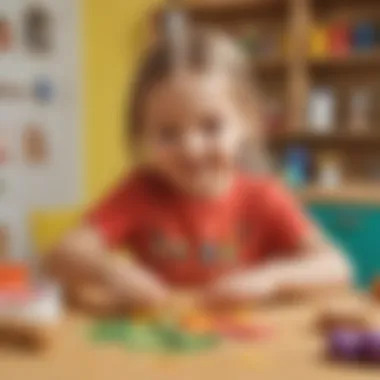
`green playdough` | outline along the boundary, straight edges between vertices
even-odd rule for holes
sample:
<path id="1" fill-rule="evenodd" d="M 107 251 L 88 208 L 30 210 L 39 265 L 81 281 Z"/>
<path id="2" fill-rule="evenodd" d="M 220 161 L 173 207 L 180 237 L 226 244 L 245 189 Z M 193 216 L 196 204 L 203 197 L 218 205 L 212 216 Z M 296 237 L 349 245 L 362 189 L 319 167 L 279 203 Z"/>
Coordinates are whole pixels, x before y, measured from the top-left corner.
<path id="1" fill-rule="evenodd" d="M 182 352 L 194 352 L 211 348 L 217 345 L 220 339 L 216 336 L 211 334 L 191 334 L 182 330 L 173 322 L 164 321 L 152 323 L 143 323 L 126 320 L 108 320 L 98 322 L 92 327 L 91 338 L 97 342 L 115 342 L 124 345 L 127 349 L 140 351 L 181 353 Z"/>

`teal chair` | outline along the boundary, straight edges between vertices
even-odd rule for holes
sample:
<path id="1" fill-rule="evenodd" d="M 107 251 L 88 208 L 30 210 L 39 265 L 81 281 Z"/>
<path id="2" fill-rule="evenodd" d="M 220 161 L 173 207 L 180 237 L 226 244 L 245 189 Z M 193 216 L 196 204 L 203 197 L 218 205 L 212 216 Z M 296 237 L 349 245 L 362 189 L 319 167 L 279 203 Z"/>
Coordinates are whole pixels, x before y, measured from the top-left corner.
<path id="1" fill-rule="evenodd" d="M 369 205 L 312 204 L 307 208 L 314 219 L 334 242 L 341 247 L 348 256 L 354 267 L 356 280 L 357 285 L 362 288 L 368 288 L 376 276 L 380 276 L 380 207 L 373 207 Z"/>

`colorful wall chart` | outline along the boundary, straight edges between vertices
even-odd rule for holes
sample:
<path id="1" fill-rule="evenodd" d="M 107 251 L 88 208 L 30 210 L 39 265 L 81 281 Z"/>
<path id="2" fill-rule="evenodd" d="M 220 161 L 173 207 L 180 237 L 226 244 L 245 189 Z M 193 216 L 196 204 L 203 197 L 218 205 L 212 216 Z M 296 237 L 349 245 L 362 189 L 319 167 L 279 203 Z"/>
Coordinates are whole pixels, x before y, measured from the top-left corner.
<path id="1" fill-rule="evenodd" d="M 26 257 L 31 250 L 26 223 L 30 210 L 69 206 L 79 203 L 82 198 L 81 158 L 80 147 L 82 146 L 80 130 L 81 120 L 81 92 L 78 56 L 78 38 L 79 34 L 78 3 L 74 0 L 2 0 L 0 4 L 0 253 L 0 259 Z"/>

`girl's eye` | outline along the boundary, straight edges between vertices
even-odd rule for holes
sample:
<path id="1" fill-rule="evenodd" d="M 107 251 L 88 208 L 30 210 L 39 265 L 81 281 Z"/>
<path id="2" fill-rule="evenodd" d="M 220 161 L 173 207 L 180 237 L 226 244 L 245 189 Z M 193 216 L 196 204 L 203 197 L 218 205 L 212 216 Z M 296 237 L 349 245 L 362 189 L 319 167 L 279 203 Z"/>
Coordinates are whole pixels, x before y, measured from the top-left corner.
<path id="1" fill-rule="evenodd" d="M 178 128 L 174 125 L 165 125 L 160 128 L 158 135 L 161 142 L 168 143 L 172 143 L 177 141 L 179 137 L 179 132 Z"/>
<path id="2" fill-rule="evenodd" d="M 219 134 L 222 131 L 223 127 L 222 121 L 219 117 L 215 116 L 207 116 L 202 122 L 202 128 L 205 133 L 209 136 L 215 136 Z"/>

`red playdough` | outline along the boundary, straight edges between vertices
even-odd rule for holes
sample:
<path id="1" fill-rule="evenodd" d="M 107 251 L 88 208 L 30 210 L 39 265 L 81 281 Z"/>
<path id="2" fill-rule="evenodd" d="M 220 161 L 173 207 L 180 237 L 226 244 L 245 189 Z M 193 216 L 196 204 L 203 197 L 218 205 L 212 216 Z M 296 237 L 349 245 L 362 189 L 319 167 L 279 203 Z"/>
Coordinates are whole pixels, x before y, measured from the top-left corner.
<path id="1" fill-rule="evenodd" d="M 226 338 L 242 341 L 248 341 L 266 339 L 270 338 L 273 334 L 273 329 L 266 325 L 242 323 L 241 321 L 237 321 L 233 319 L 226 318 L 215 321 L 215 332 Z"/>

